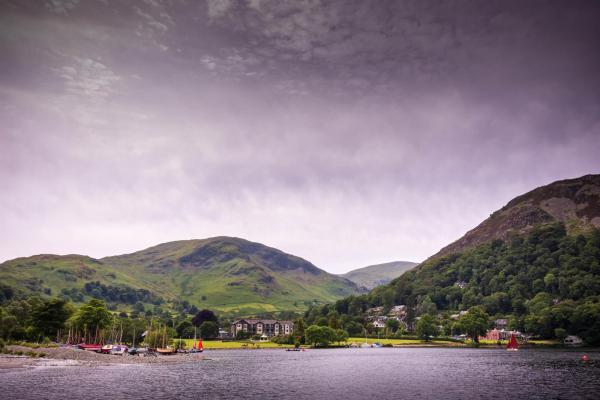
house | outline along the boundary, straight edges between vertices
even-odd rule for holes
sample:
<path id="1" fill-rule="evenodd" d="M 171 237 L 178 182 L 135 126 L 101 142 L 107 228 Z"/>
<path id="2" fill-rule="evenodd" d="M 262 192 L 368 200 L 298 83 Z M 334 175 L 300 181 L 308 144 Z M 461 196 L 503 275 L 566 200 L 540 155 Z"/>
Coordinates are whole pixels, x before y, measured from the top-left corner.
<path id="1" fill-rule="evenodd" d="M 583 340 L 580 337 L 572 335 L 568 335 L 564 340 L 564 344 L 566 345 L 570 345 L 574 346 L 583 344 Z"/>
<path id="2" fill-rule="evenodd" d="M 373 327 L 378 329 L 380 328 L 384 328 L 386 327 L 385 320 L 381 319 L 377 319 L 372 322 L 373 326 Z"/>
<path id="3" fill-rule="evenodd" d="M 495 327 L 498 329 L 502 329 L 506 328 L 508 324 L 508 320 L 506 319 L 496 319 L 495 322 Z"/>
<path id="4" fill-rule="evenodd" d="M 223 329 L 219 329 L 219 336 L 218 334 L 219 339 L 231 339 L 233 338 L 231 332 Z"/>
<path id="5" fill-rule="evenodd" d="M 492 341 L 497 341 L 502 340 L 502 334 L 500 330 L 496 329 L 491 329 L 493 330 L 488 330 L 485 337 L 483 339 L 489 340 Z"/>
<path id="6" fill-rule="evenodd" d="M 400 318 L 403 318 L 406 314 L 407 310 L 405 305 L 394 305 L 390 310 L 389 315 L 392 316 Z"/>
<path id="7" fill-rule="evenodd" d="M 375 307 L 367 309 L 365 312 L 368 315 L 378 316 L 382 314 L 383 310 L 383 307 L 381 306 L 377 307 Z"/>
<path id="8" fill-rule="evenodd" d="M 457 320 L 464 315 L 465 315 L 469 312 L 467 311 L 459 311 L 459 313 L 458 314 L 454 314 L 450 315 L 450 319 L 455 320 Z"/>
<path id="9" fill-rule="evenodd" d="M 290 335 L 293 331 L 294 325 L 292 321 L 282 320 L 260 319 L 241 319 L 234 321 L 231 325 L 231 334 L 235 337 L 238 332 L 248 332 L 252 336 L 256 335 L 260 336 L 265 335 L 269 337 L 280 335 Z"/>
<path id="10" fill-rule="evenodd" d="M 486 336 L 479 338 L 482 339 L 493 341 L 509 340 L 512 335 L 518 338 L 522 338 L 521 332 L 517 331 L 508 331 L 504 329 L 499 330 L 495 328 L 487 331 Z"/>
<path id="11" fill-rule="evenodd" d="M 458 281 L 454 283 L 454 286 L 456 286 L 460 288 L 460 289 L 464 289 L 467 285 L 467 282 L 463 281 Z"/>

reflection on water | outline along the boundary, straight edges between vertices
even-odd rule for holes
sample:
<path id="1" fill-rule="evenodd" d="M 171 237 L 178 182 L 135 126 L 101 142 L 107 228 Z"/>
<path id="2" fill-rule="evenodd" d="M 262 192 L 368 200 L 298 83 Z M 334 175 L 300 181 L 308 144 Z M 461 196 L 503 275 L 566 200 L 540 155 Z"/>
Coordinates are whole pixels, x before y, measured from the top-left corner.
<path id="1" fill-rule="evenodd" d="M 414 398 L 445 399 L 597 399 L 600 392 L 600 351 L 586 351 L 592 361 L 585 363 L 580 361 L 581 351 L 523 350 L 516 352 L 481 349 L 425 349 L 414 348 L 396 349 L 383 348 L 379 349 L 354 349 L 312 350 L 305 352 L 287 352 L 279 350 L 239 351 L 209 351 L 205 353 L 207 360 L 174 365 L 120 365 L 96 367 L 59 367 L 0 371 L 0 399 L 135 399 L 139 398 L 166 399 L 229 399 L 233 398 L 288 399 L 410 399 Z"/>

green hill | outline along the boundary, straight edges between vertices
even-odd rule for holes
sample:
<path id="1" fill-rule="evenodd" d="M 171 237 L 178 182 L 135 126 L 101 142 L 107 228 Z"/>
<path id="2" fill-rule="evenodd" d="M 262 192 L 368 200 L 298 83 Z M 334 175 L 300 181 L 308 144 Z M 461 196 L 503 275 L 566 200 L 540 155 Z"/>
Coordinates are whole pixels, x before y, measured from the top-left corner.
<path id="1" fill-rule="evenodd" d="M 566 333 L 581 335 L 588 343 L 600 344 L 600 175 L 589 175 L 580 178 L 556 182 L 517 197 L 470 232 L 429 259 L 386 285 L 378 287 L 365 296 L 353 296 L 336 302 L 333 308 L 338 312 L 366 322 L 364 313 L 368 308 L 382 306 L 386 309 L 394 305 L 406 305 L 414 312 L 411 318 L 428 313 L 448 315 L 480 305 L 490 316 L 491 321 L 497 318 L 507 319 L 510 327 L 544 338 L 560 337 Z M 308 315 L 317 320 L 321 314 L 330 315 L 331 306 L 314 307 Z M 444 319 L 449 327 L 452 321 Z"/>
<path id="2" fill-rule="evenodd" d="M 373 265 L 352 270 L 350 272 L 340 275 L 341 276 L 355 283 L 360 287 L 364 287 L 368 289 L 372 289 L 378 286 L 384 285 L 388 283 L 392 280 L 400 276 L 418 264 L 416 263 L 405 261 L 396 261 L 387 263 Z"/>
<path id="3" fill-rule="evenodd" d="M 120 308 L 129 308 L 140 301 L 150 308 L 152 304 L 172 307 L 185 301 L 199 307 L 207 307 L 232 315 L 247 315 L 266 312 L 289 311 L 302 311 L 315 302 L 329 302 L 360 291 L 354 283 L 326 272 L 303 259 L 260 244 L 237 238 L 225 237 L 216 237 L 211 239 L 178 241 L 161 244 L 135 253 L 98 259 L 77 255 L 60 256 L 54 255 L 41 255 L 8 261 L 0 265 L 0 279 L 3 285 L 23 294 L 40 293 L 65 296 L 77 302 L 93 297 L 102 298 Z"/>

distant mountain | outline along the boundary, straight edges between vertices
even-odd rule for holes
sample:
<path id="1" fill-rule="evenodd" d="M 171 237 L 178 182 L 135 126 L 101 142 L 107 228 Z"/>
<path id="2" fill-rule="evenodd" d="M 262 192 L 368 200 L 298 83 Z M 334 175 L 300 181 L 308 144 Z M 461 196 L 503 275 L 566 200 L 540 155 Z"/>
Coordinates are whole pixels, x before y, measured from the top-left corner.
<path id="1" fill-rule="evenodd" d="M 106 299 L 111 302 L 129 307 L 139 301 L 148 304 L 161 304 L 165 307 L 185 301 L 200 307 L 209 307 L 225 313 L 241 315 L 289 310 L 302 311 L 313 302 L 329 302 L 361 291 L 354 283 L 344 278 L 329 274 L 303 259 L 264 245 L 233 237 L 216 237 L 211 239 L 178 241 L 161 244 L 135 253 L 96 259 L 79 255 L 58 256 L 54 255 L 42 255 L 16 259 L 0 264 L 0 282 L 24 293 L 42 293 L 67 296 L 76 301 L 82 301 L 92 296 Z"/>
<path id="2" fill-rule="evenodd" d="M 587 232 L 593 227 L 600 228 L 600 175 L 587 175 L 579 178 L 558 181 L 535 189 L 514 199 L 458 240 L 445 247 L 436 254 L 432 258 L 459 252 L 490 242 L 496 239 L 505 240 L 511 235 L 525 233 L 531 230 L 534 226 L 554 222 L 560 222 L 564 223 L 569 234 L 574 234 Z"/>
<path id="3" fill-rule="evenodd" d="M 386 263 L 373 265 L 353 270 L 345 274 L 339 275 L 350 280 L 359 286 L 364 287 L 370 290 L 377 286 L 383 285 L 398 277 L 408 270 L 417 265 L 417 263 L 405 261 L 397 261 Z"/>

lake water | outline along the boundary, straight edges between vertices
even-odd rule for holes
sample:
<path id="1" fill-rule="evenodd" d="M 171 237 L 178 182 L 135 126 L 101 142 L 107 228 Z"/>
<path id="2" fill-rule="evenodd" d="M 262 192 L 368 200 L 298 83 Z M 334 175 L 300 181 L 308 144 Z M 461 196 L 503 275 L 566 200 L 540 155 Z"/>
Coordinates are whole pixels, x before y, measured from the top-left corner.
<path id="1" fill-rule="evenodd" d="M 521 350 L 517 352 L 486 349 L 398 348 L 348 349 L 312 350 L 304 352 L 287 352 L 280 350 L 213 350 L 204 353 L 204 360 L 172 365 L 117 365 L 94 367 L 51 367 L 0 371 L 0 399 L 174 399 L 328 399 L 600 399 L 600 351 L 584 351 L 591 359 L 587 363 L 580 361 L 583 350 Z"/>

